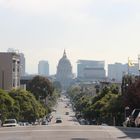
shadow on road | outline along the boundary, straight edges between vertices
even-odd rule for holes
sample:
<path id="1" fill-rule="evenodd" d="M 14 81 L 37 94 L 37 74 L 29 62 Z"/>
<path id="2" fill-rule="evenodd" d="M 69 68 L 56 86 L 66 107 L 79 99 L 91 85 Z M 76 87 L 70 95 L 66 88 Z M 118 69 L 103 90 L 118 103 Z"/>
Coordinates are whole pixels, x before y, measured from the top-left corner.
<path id="1" fill-rule="evenodd" d="M 134 139 L 140 139 L 140 128 L 136 128 L 126 127 L 127 128 L 121 127 L 116 127 L 121 131 L 125 134 L 125 135 L 117 137 L 119 139 L 125 139 L 129 138 Z"/>

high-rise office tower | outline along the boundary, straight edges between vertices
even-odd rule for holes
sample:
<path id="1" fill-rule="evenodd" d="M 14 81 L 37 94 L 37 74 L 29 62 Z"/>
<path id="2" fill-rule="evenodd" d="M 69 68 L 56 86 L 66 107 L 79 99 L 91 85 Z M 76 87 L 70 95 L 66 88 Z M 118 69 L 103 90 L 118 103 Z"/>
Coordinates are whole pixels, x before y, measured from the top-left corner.
<path id="1" fill-rule="evenodd" d="M 105 70 L 104 68 L 105 62 L 103 61 L 87 60 L 78 60 L 77 65 L 77 76 L 79 80 L 81 79 L 83 81 L 97 81 L 104 80 L 106 76 L 105 74 Z"/>
<path id="2" fill-rule="evenodd" d="M 48 61 L 42 60 L 40 62 L 39 60 L 38 69 L 38 74 L 44 76 L 49 76 L 49 65 Z"/>

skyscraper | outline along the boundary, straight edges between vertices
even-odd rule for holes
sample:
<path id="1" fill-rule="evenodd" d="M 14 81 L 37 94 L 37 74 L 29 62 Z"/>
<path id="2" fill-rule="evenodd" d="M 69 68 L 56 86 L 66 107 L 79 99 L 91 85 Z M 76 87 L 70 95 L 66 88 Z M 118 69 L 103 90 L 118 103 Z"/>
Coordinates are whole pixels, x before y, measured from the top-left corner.
<path id="1" fill-rule="evenodd" d="M 62 89 L 67 89 L 70 85 L 72 81 L 73 76 L 72 72 L 72 68 L 71 64 L 66 55 L 66 53 L 64 49 L 63 57 L 60 59 L 57 67 L 56 80 L 59 81 L 62 87 Z"/>
<path id="2" fill-rule="evenodd" d="M 49 65 L 48 61 L 42 60 L 40 62 L 39 60 L 38 69 L 38 74 L 44 76 L 49 76 Z"/>

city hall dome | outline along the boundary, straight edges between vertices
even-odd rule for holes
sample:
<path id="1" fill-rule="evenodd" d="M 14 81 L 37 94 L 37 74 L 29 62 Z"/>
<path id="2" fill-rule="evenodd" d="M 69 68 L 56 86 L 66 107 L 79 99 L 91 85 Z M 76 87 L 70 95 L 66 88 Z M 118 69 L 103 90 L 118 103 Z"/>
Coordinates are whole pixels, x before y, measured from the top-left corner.
<path id="1" fill-rule="evenodd" d="M 65 50 L 64 51 L 63 56 L 59 61 L 58 66 L 61 66 L 59 67 L 64 66 L 66 67 L 63 69 L 68 69 L 68 67 L 72 69 L 71 64 L 68 58 L 67 58 Z"/>
<path id="2" fill-rule="evenodd" d="M 70 62 L 66 55 L 66 51 L 64 49 L 64 52 L 62 58 L 59 60 L 57 68 L 56 80 L 59 81 L 62 87 L 62 89 L 67 89 L 70 85 L 70 84 L 72 81 L 73 76 L 72 71 L 72 67 Z"/>

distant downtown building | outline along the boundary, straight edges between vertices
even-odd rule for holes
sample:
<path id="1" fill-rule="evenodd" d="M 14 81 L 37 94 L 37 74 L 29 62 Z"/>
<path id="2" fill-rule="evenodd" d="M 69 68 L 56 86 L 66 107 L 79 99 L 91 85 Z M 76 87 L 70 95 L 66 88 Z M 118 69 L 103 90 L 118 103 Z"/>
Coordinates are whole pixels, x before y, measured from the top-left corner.
<path id="1" fill-rule="evenodd" d="M 100 81 L 105 80 L 106 76 L 105 68 L 103 67 L 105 67 L 105 63 L 104 61 L 88 60 L 78 60 L 77 65 L 77 78 L 82 81 Z"/>
<path id="2" fill-rule="evenodd" d="M 108 78 L 110 81 L 114 81 L 121 82 L 122 80 L 122 76 L 127 73 L 128 68 L 127 64 L 117 63 L 113 63 L 115 64 L 108 64 Z"/>
<path id="3" fill-rule="evenodd" d="M 39 60 L 38 69 L 38 74 L 42 76 L 49 76 L 49 65 L 48 61 L 42 60 L 40 62 Z"/>
<path id="4" fill-rule="evenodd" d="M 0 52 L 0 88 L 4 90 L 11 90 L 13 88 L 19 88 L 20 86 L 20 55 L 18 53 L 12 52 Z"/>
<path id="5" fill-rule="evenodd" d="M 129 67 L 128 68 L 128 64 L 116 63 L 112 64 L 108 64 L 108 79 L 112 81 L 113 80 L 114 81 L 121 82 L 122 80 L 122 78 L 124 74 L 128 74 L 128 73 L 132 75 L 139 75 L 139 67 L 138 63 L 134 63 L 133 66 Z"/>
<path id="6" fill-rule="evenodd" d="M 72 67 L 70 62 L 67 57 L 66 54 L 65 49 L 63 55 L 63 56 L 59 61 L 57 68 L 56 79 L 56 81 L 59 81 L 62 87 L 62 89 L 66 90 L 64 89 L 66 89 L 71 85 L 73 77 L 72 71 Z"/>
<path id="7" fill-rule="evenodd" d="M 19 53 L 20 57 L 20 74 L 21 76 L 25 76 L 26 75 L 25 68 L 25 58 L 23 53 Z"/>

